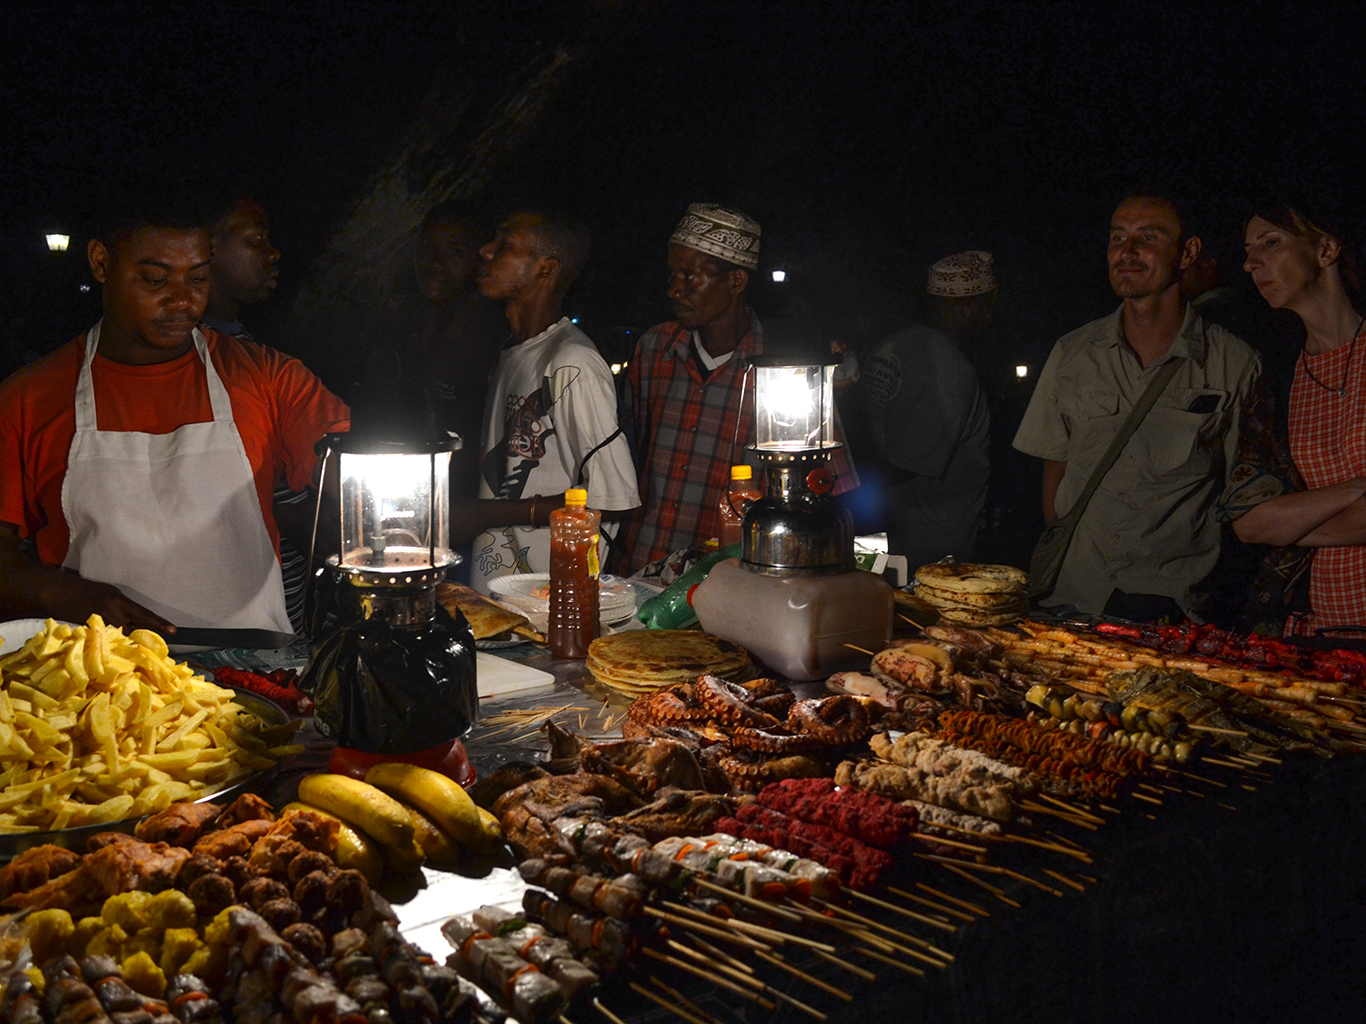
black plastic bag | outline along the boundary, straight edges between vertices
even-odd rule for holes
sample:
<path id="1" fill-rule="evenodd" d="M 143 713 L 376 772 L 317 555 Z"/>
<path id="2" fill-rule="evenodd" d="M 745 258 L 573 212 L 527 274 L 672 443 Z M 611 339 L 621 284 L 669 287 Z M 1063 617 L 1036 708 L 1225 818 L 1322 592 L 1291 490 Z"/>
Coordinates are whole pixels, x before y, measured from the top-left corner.
<path id="1" fill-rule="evenodd" d="M 455 620 L 438 604 L 434 621 L 419 628 L 396 628 L 378 616 L 322 632 L 300 684 L 316 696 L 315 721 L 320 732 L 341 746 L 371 753 L 393 755 L 414 753 L 463 736 L 478 722 L 475 639 L 462 614 Z"/>

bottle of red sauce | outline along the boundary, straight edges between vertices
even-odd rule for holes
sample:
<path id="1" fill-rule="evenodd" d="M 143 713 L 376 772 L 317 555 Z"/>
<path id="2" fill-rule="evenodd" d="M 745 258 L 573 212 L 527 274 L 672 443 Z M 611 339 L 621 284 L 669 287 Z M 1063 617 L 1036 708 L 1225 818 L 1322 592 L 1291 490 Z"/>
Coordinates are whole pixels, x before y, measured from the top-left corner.
<path id="1" fill-rule="evenodd" d="M 743 513 L 750 503 L 763 497 L 763 493 L 753 479 L 753 469 L 747 465 L 733 465 L 730 472 L 731 481 L 727 492 L 720 501 L 720 546 L 724 548 L 742 542 L 742 525 Z"/>
<path id="2" fill-rule="evenodd" d="M 599 513 L 586 507 L 587 493 L 585 489 L 571 488 L 565 492 L 565 507 L 551 512 L 549 608 L 547 636 L 554 658 L 586 659 L 589 645 L 599 632 Z"/>

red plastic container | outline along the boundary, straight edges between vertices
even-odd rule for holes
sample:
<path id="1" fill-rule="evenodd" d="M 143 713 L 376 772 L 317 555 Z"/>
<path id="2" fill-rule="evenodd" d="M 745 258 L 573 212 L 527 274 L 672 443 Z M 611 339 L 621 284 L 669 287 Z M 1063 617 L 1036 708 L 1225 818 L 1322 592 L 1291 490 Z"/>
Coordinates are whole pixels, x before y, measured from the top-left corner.
<path id="1" fill-rule="evenodd" d="M 462 741 L 457 739 L 417 752 L 400 755 L 370 753 L 351 748 L 335 747 L 328 764 L 328 771 L 363 780 L 368 769 L 373 765 L 384 762 L 410 763 L 441 773 L 467 788 L 475 782 L 477 773 L 469 761 Z"/>

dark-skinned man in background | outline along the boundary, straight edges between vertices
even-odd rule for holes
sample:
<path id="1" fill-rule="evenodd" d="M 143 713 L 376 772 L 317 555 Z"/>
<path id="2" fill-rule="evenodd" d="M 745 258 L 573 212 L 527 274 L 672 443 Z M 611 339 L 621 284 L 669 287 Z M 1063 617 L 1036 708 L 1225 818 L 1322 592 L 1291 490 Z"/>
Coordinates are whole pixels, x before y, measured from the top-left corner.
<path id="1" fill-rule="evenodd" d="M 454 532 L 458 537 L 473 524 L 483 528 L 473 543 L 471 584 L 486 593 L 492 578 L 518 572 L 549 572 L 549 513 L 564 504 L 564 491 L 571 487 L 586 487 L 589 505 L 609 520 L 638 505 L 635 473 L 626 439 L 618 429 L 615 388 L 611 372 L 591 340 L 563 314 L 565 294 L 587 260 L 589 232 L 572 216 L 561 212 L 524 210 L 510 215 L 480 252 L 483 262 L 477 273 L 481 294 L 501 302 L 512 334 L 500 355 L 489 386 L 481 448 L 480 500 L 473 509 L 456 509 Z"/>
<path id="2" fill-rule="evenodd" d="M 668 298 L 677 319 L 655 326 L 641 338 L 628 368 L 625 403 L 627 428 L 633 433 L 642 505 L 626 519 L 611 564 L 614 571 L 626 576 L 677 550 L 697 545 L 720 534 L 719 504 L 729 485 L 731 465 L 749 462 L 745 448 L 755 438 L 753 388 L 742 388 L 751 358 L 763 352 L 763 327 L 745 299 L 750 273 L 758 267 L 761 226 L 742 212 L 713 204 L 694 203 L 677 226 L 668 244 Z M 858 482 L 846 449 L 840 447 L 831 464 L 837 495 L 853 489 Z"/>
<path id="3" fill-rule="evenodd" d="M 973 358 L 975 346 L 991 323 L 996 287 L 991 253 L 974 249 L 943 258 L 930 267 L 927 284 L 929 323 L 900 330 L 886 338 L 863 364 L 858 387 L 877 459 L 880 524 L 887 532 L 890 552 L 907 556 L 911 568 L 952 555 L 959 561 L 971 561 L 986 502 L 990 465 L 990 413 Z"/>
<path id="4" fill-rule="evenodd" d="M 1197 259 L 1201 244 L 1172 200 L 1140 192 L 1121 201 L 1111 219 L 1107 255 L 1111 287 L 1122 302 L 1120 309 L 1061 338 L 1048 358 L 1013 444 L 1018 450 L 1044 460 L 1043 509 L 1046 524 L 1069 511 L 1130 411 L 1166 362 L 1179 359 L 1181 364 L 1086 506 L 1045 606 L 1152 622 L 1178 621 L 1187 614 L 1199 615 L 1197 585 L 1209 575 L 1219 556 L 1221 533 L 1214 506 L 1225 490 L 1236 449 L 1241 411 L 1260 371 L 1260 360 L 1250 347 L 1224 329 L 1202 321 L 1181 296 L 1182 273 Z"/>
<path id="5" fill-rule="evenodd" d="M 280 253 L 271 241 L 265 208 L 259 201 L 232 188 L 215 199 L 215 208 L 210 211 L 209 228 L 213 259 L 208 302 L 200 324 L 244 342 L 256 340 L 240 318 L 241 307 L 266 301 L 278 285 Z M 311 548 L 314 506 L 307 491 L 296 492 L 281 486 L 273 497 L 273 511 L 279 530 L 279 548 L 287 611 L 295 632 L 303 632 L 303 602 L 307 573 L 307 553 Z"/>
<path id="6" fill-rule="evenodd" d="M 312 446 L 326 432 L 347 429 L 350 413 L 299 361 L 267 348 L 197 327 L 210 295 L 211 244 L 199 204 L 164 182 L 114 192 L 120 197 L 87 249 L 90 267 L 102 290 L 102 321 L 46 358 L 21 370 L 0 386 L 0 611 L 9 616 L 47 616 L 81 622 L 94 612 L 115 626 L 165 629 L 180 625 L 288 630 L 271 496 L 281 480 L 297 491 L 310 487 L 317 463 Z"/>

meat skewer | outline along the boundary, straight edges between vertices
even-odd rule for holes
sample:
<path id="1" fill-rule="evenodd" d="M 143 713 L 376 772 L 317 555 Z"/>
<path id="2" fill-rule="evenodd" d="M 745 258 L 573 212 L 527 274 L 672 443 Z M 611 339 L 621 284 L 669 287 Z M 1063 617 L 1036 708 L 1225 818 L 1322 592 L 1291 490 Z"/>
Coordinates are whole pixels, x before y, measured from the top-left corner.
<path id="1" fill-rule="evenodd" d="M 568 1004 L 566 993 L 557 981 L 520 956 L 508 942 L 494 937 L 478 926 L 467 915 L 449 919 L 442 927 L 442 931 L 455 950 L 448 959 L 448 963 L 506 1001 L 515 1016 L 525 1024 L 541 1024 L 558 1016 Z"/>

